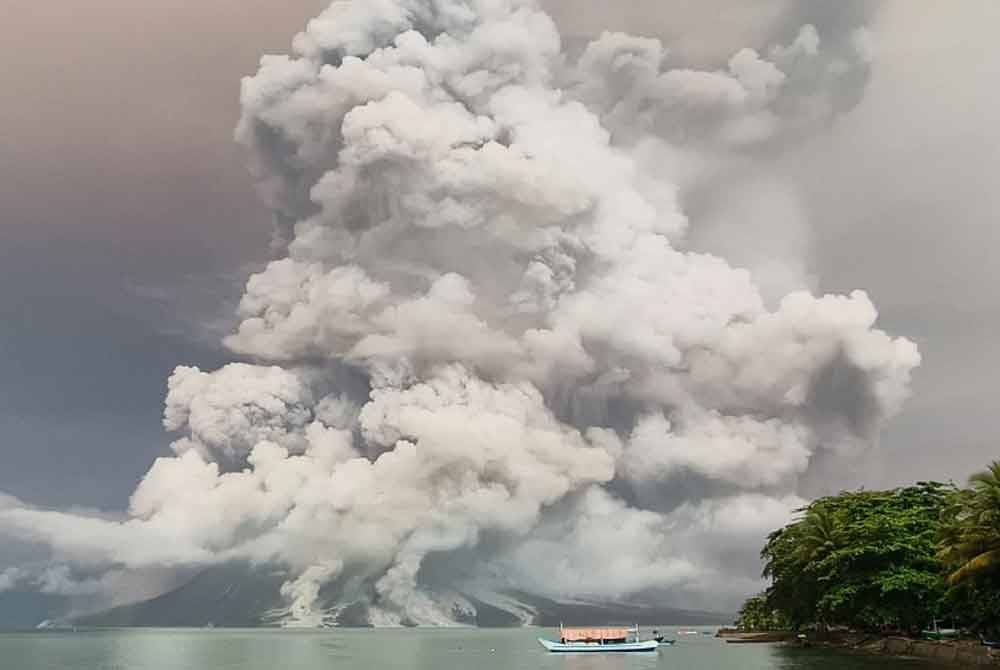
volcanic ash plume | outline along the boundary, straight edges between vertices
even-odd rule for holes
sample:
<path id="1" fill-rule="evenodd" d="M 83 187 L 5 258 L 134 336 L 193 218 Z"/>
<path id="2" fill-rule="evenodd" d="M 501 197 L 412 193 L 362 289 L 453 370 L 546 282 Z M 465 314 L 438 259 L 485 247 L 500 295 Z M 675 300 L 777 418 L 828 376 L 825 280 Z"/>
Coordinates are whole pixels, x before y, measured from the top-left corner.
<path id="1" fill-rule="evenodd" d="M 678 604 L 722 602 L 755 586 L 759 538 L 800 504 L 804 479 L 874 443 L 884 421 L 900 407 L 919 356 L 914 344 L 874 329 L 877 312 L 864 292 L 816 297 L 805 289 L 764 297 L 750 272 L 690 246 L 701 222 L 680 208 L 688 193 L 725 199 L 724 165 L 757 160 L 821 129 L 839 108 L 844 89 L 862 85 L 868 71 L 862 31 L 838 38 L 830 54 L 812 25 L 764 54 L 744 48 L 716 71 L 670 67 L 667 50 L 656 40 L 606 32 L 573 57 L 565 55 L 553 20 L 530 0 L 370 0 L 335 3 L 295 39 L 293 56 L 268 56 L 243 84 L 237 140 L 250 148 L 262 194 L 276 215 L 275 260 L 248 281 L 237 328 L 225 343 L 242 361 L 211 372 L 179 366 L 169 380 L 164 425 L 179 434 L 172 456 L 158 459 L 132 496 L 128 519 L 111 521 L 14 505 L 0 508 L 0 531 L 49 546 L 51 561 L 100 570 L 207 564 L 241 558 L 288 567 L 285 621 L 312 624 L 327 620 L 320 589 L 336 588 L 338 604 L 364 602 L 374 623 L 451 623 L 456 613 L 516 589 L 553 597 L 620 599 L 651 590 Z"/>

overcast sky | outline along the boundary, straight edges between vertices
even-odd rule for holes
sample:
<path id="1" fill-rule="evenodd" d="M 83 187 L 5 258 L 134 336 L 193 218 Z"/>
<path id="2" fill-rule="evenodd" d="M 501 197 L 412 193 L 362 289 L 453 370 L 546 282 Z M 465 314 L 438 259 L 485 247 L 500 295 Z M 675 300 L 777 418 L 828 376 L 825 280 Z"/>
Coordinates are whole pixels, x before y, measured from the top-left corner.
<path id="1" fill-rule="evenodd" d="M 13 0 L 0 31 L 0 296 L 0 490 L 39 505 L 122 508 L 153 458 L 168 451 L 160 420 L 166 378 L 177 363 L 213 368 L 230 359 L 217 342 L 227 329 L 245 276 L 267 258 L 270 216 L 256 198 L 244 158 L 232 140 L 240 76 L 252 73 L 262 52 L 286 52 L 291 36 L 325 4 L 321 0 L 134 3 L 116 0 L 43 4 Z M 1000 118 L 1000 53 L 991 34 L 1000 18 L 1000 4 L 984 2 L 899 2 L 883 5 L 870 20 L 877 58 L 862 101 L 824 134 L 783 158 L 783 168 L 802 188 L 808 270 L 820 290 L 866 289 L 880 310 L 880 327 L 918 342 L 923 357 L 906 410 L 887 427 L 881 447 L 852 482 L 874 486 L 921 478 L 960 479 L 1000 454 L 994 437 L 1000 355 L 993 345 L 1000 315 L 997 297 L 1000 142 L 995 120 Z M 709 67 L 744 46 L 762 47 L 802 17 L 790 15 L 785 2 L 735 3 L 629 2 L 627 12 L 612 4 L 565 0 L 550 5 L 565 34 L 592 34 L 609 27 L 660 36 L 686 61 Z M 815 4 L 802 3 L 810 20 L 821 23 Z M 764 222 L 755 234 L 775 234 Z"/>

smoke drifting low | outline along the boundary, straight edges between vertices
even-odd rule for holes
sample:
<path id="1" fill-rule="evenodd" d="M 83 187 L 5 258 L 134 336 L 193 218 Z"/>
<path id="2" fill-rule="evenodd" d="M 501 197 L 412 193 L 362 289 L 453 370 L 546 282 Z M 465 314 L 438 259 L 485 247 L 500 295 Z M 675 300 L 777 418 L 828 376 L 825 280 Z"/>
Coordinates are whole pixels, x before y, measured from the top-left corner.
<path id="1" fill-rule="evenodd" d="M 725 606 L 756 586 L 756 553 L 762 534 L 785 520 L 813 482 L 876 443 L 880 428 L 907 397 L 910 373 L 921 361 L 915 345 L 874 328 L 877 312 L 865 293 L 812 296 L 804 249 L 794 242 L 771 254 L 765 240 L 731 262 L 707 251 L 741 238 L 742 204 L 760 198 L 789 221 L 777 226 L 795 238 L 794 193 L 761 175 L 768 158 L 818 132 L 858 98 L 867 79 L 870 48 L 864 26 L 851 24 L 827 36 L 808 23 L 768 50 L 739 49 L 715 70 L 672 63 L 668 46 L 654 39 L 607 31 L 580 49 L 565 49 L 553 20 L 531 0 L 371 0 L 335 3 L 295 38 L 293 56 L 265 56 L 257 74 L 243 81 L 237 140 L 249 148 L 262 195 L 276 216 L 275 260 L 246 284 L 238 327 L 225 343 L 241 360 L 214 371 L 179 366 L 169 380 L 164 425 L 178 434 L 173 455 L 157 459 L 133 495 L 127 519 L 111 520 L 0 501 L 0 533 L 45 548 L 45 558 L 0 574 L 0 588 L 17 580 L 96 584 L 103 574 L 248 560 L 288 566 L 286 622 L 321 624 L 320 589 L 336 586 L 341 603 L 365 602 L 375 624 L 445 624 L 475 605 L 466 596 L 500 604 L 508 588 L 560 598 L 620 599 L 653 592 L 679 606 Z"/>

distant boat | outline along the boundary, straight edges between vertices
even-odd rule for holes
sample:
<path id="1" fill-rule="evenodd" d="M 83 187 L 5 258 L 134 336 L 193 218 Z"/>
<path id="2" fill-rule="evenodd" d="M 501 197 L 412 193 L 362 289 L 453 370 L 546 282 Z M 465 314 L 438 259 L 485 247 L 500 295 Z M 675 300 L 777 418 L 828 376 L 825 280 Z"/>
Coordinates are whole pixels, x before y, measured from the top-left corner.
<path id="1" fill-rule="evenodd" d="M 568 628 L 560 625 L 560 637 L 558 641 L 539 638 L 539 643 L 550 652 L 575 652 L 586 653 L 655 652 L 660 645 L 668 646 L 674 642 L 665 640 L 661 636 L 656 636 L 656 630 L 652 639 L 641 640 L 638 625 L 631 628 L 608 627 L 600 628 Z"/>
<path id="2" fill-rule="evenodd" d="M 691 629 L 681 629 L 677 631 L 677 635 L 699 635 L 700 633 L 699 631 Z"/>

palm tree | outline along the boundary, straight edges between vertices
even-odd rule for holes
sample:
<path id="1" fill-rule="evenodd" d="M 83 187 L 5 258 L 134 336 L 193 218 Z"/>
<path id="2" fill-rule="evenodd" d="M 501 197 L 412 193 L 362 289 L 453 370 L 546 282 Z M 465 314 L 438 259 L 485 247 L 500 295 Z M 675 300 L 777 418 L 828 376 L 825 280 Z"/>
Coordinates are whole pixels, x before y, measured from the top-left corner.
<path id="1" fill-rule="evenodd" d="M 969 480 L 970 490 L 961 494 L 956 504 L 948 510 L 952 516 L 951 523 L 947 525 L 943 535 L 939 556 L 947 563 L 955 567 L 948 577 L 948 583 L 954 585 L 974 576 L 1000 569 L 1000 461 L 993 461 L 985 471 L 972 475 Z"/>
<path id="2" fill-rule="evenodd" d="M 831 507 L 815 503 L 797 512 L 806 512 L 798 520 L 770 534 L 760 556 L 764 562 L 762 576 L 771 578 L 772 584 L 765 594 L 765 603 L 774 612 L 780 613 L 784 625 L 795 626 L 816 622 L 816 605 L 819 583 L 823 578 L 818 565 L 840 546 L 840 518 Z M 821 620 L 818 625 L 824 626 Z"/>
<path id="3" fill-rule="evenodd" d="M 803 567 L 808 567 L 821 561 L 828 556 L 837 548 L 839 532 L 838 525 L 838 519 L 833 511 L 824 507 L 812 507 L 799 523 L 799 545 L 797 553 L 797 557 Z"/>

